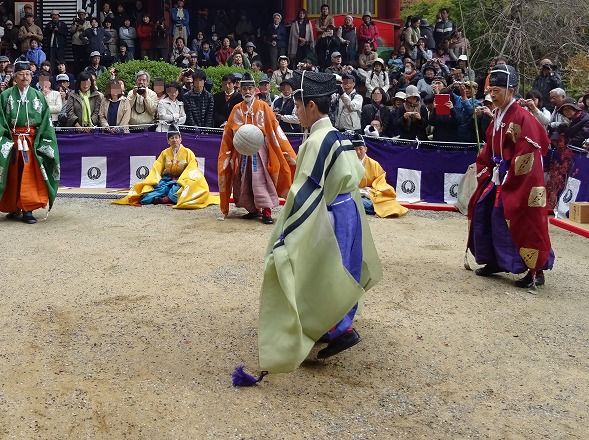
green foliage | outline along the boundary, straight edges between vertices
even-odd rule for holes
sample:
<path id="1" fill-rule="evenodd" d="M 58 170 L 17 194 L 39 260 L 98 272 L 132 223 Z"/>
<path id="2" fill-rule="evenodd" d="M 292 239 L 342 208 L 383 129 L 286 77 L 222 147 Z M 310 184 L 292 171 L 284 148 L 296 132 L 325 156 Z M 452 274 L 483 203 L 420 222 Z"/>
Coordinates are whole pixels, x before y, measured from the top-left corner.
<path id="1" fill-rule="evenodd" d="M 403 19 L 405 19 L 409 16 L 414 16 L 416 15 L 422 18 L 427 18 L 429 25 L 434 26 L 436 22 L 437 15 L 440 9 L 444 7 L 449 9 L 450 18 L 457 16 L 458 12 L 457 8 L 454 8 L 454 0 L 417 0 L 409 3 L 402 8 L 401 14 Z"/>
<path id="2" fill-rule="evenodd" d="M 145 59 L 143 60 L 134 60 L 124 63 L 115 63 L 112 67 L 117 70 L 116 76 L 124 81 L 126 90 L 129 90 L 135 83 L 135 76 L 136 72 L 143 70 L 147 71 L 150 75 L 152 83 L 154 79 L 162 79 L 166 82 L 176 81 L 181 73 L 181 68 L 164 61 L 154 61 Z M 212 82 L 213 86 L 211 92 L 213 94 L 221 91 L 221 79 L 225 74 L 238 73 L 245 73 L 245 69 L 237 67 L 232 67 L 221 65 L 204 69 L 208 79 Z M 109 72 L 100 75 L 97 79 L 97 86 L 100 91 L 104 92 L 110 76 Z M 253 75 L 256 81 L 260 80 L 262 73 L 255 72 Z M 274 94 L 278 94 L 278 89 L 274 87 L 272 91 Z"/>
<path id="3" fill-rule="evenodd" d="M 403 18 L 414 15 L 427 19 L 430 26 L 434 27 L 437 21 L 437 16 L 441 8 L 448 8 L 449 16 L 458 28 L 462 29 L 465 36 L 470 42 L 472 51 L 470 55 L 471 65 L 476 68 L 483 68 L 487 66 L 490 59 L 499 54 L 487 42 L 484 37 L 489 28 L 489 20 L 505 8 L 505 0 L 417 0 L 409 3 L 402 9 L 401 14 Z"/>
<path id="4" fill-rule="evenodd" d="M 143 60 L 134 60 L 123 63 L 116 63 L 111 67 L 117 70 L 116 77 L 122 79 L 125 85 L 125 90 L 129 90 L 135 85 L 135 76 L 138 71 L 143 70 L 149 73 L 152 81 L 156 79 L 160 79 L 166 82 L 172 82 L 177 80 L 181 72 L 181 68 L 163 61 L 154 61 L 145 59 Z M 110 77 L 110 72 L 107 72 L 100 75 L 97 79 L 97 86 L 100 91 L 104 92 Z"/>
<path id="5" fill-rule="evenodd" d="M 209 67 L 204 69 L 208 80 L 212 81 L 213 86 L 211 92 L 214 94 L 221 91 L 221 85 L 222 77 L 227 74 L 238 73 L 244 74 L 247 71 L 243 68 L 237 67 L 232 67 L 224 65 L 218 65 L 220 66 Z M 260 75 L 254 75 L 255 79 L 259 80 Z"/>
<path id="6" fill-rule="evenodd" d="M 589 55 L 581 53 L 570 58 L 566 67 L 566 79 L 567 93 L 569 96 L 576 97 L 589 93 Z"/>

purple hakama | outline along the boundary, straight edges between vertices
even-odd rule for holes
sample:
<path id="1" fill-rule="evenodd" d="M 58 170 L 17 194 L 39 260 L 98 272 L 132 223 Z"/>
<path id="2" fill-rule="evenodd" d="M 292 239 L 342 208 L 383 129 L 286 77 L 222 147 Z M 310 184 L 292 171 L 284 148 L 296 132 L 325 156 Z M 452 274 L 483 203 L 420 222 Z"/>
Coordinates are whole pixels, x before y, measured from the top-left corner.
<path id="1" fill-rule="evenodd" d="M 355 202 L 350 193 L 345 193 L 337 196 L 332 204 L 327 207 L 333 217 L 333 227 L 342 258 L 342 262 L 344 266 L 356 281 L 360 282 L 361 271 L 362 267 L 362 228 L 360 216 Z M 328 340 L 332 340 L 337 337 L 351 330 L 357 309 L 357 303 L 332 329 L 328 331 L 324 338 Z"/>

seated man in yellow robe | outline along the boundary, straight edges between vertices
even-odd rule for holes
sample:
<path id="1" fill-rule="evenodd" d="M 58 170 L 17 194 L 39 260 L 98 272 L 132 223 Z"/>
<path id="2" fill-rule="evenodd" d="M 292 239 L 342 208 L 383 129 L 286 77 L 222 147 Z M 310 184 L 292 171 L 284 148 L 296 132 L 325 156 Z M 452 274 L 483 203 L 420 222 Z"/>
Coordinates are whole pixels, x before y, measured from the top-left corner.
<path id="1" fill-rule="evenodd" d="M 365 171 L 364 176 L 360 182 L 359 187 L 366 214 L 373 215 L 380 217 L 399 217 L 405 215 L 409 210 L 396 202 L 396 193 L 394 188 L 386 182 L 386 173 L 379 163 L 367 156 L 367 148 L 361 135 L 356 135 L 352 142 L 355 148 L 358 158 L 363 164 Z"/>
<path id="2" fill-rule="evenodd" d="M 127 196 L 112 203 L 124 205 L 128 204 L 137 206 L 148 204 L 174 204 L 174 208 L 183 209 L 192 209 L 203 208 L 212 204 L 219 204 L 219 196 L 210 194 L 208 185 L 203 173 L 199 168 L 195 154 L 189 149 L 183 146 L 180 133 L 176 127 L 170 126 L 167 136 L 169 147 L 162 151 L 145 180 L 134 185 Z"/>

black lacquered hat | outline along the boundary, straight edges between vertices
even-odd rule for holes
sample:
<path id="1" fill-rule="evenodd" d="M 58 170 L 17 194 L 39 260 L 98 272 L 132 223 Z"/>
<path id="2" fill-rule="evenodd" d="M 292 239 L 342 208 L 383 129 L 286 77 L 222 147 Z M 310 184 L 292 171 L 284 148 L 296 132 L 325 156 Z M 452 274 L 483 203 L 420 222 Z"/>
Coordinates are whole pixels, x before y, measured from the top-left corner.
<path id="1" fill-rule="evenodd" d="M 293 76 L 289 81 L 293 86 L 296 97 L 309 98 L 327 96 L 337 92 L 336 78 L 333 74 L 309 71 L 294 71 Z"/>
<path id="2" fill-rule="evenodd" d="M 519 80 L 517 72 L 513 66 L 507 65 L 497 65 L 491 70 L 490 75 L 489 85 L 498 87 L 513 88 L 518 86 Z"/>

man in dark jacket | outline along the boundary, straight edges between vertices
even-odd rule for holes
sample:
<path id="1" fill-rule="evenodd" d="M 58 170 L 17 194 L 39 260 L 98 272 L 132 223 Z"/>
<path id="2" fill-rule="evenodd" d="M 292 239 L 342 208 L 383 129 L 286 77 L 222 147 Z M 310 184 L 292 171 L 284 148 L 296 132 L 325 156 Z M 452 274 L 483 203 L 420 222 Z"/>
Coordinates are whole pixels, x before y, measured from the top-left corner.
<path id="1" fill-rule="evenodd" d="M 286 51 L 288 46 L 288 38 L 289 36 L 286 28 L 282 22 L 282 15 L 277 12 L 273 14 L 273 23 L 269 25 L 266 31 L 266 41 L 268 45 L 268 50 L 271 68 L 275 71 L 278 67 L 278 57 L 281 55 L 286 55 Z"/>
<path id="2" fill-rule="evenodd" d="M 427 49 L 432 50 L 432 54 L 435 51 L 436 47 L 434 36 L 434 32 L 433 27 L 429 25 L 427 19 L 421 17 L 420 30 L 421 37 L 425 39 L 425 44 Z"/>
<path id="3" fill-rule="evenodd" d="M 51 67 L 52 71 L 55 71 L 57 66 L 57 61 L 65 59 L 65 52 L 66 38 L 69 32 L 66 24 L 60 20 L 60 12 L 54 9 L 51 13 L 51 20 L 46 25 L 44 29 L 44 49 L 47 54 L 48 58 L 51 63 Z"/>
<path id="4" fill-rule="evenodd" d="M 214 95 L 214 127 L 221 127 L 226 121 L 231 111 L 235 105 L 243 100 L 243 98 L 239 92 L 234 89 L 234 78 L 232 74 L 227 74 L 222 77 L 221 91 Z"/>
<path id="5" fill-rule="evenodd" d="M 449 19 L 449 13 L 447 8 L 440 8 L 439 14 L 440 20 L 436 24 L 434 30 L 434 36 L 436 48 L 440 46 L 443 42 L 449 39 L 456 29 L 455 23 Z"/>
<path id="6" fill-rule="evenodd" d="M 212 94 L 205 89 L 206 73 L 198 68 L 193 75 L 193 89 L 187 92 L 183 95 L 183 99 L 186 115 L 186 125 L 201 127 L 213 127 L 214 98 Z"/>
<path id="7" fill-rule="evenodd" d="M 334 28 L 332 25 L 328 25 L 326 29 L 321 38 L 317 42 L 315 47 L 315 51 L 317 55 L 318 63 L 322 71 L 331 65 L 331 57 L 332 53 L 339 52 L 341 44 L 337 36 L 334 36 Z"/>
<path id="8" fill-rule="evenodd" d="M 556 70 L 556 66 L 548 59 L 543 59 L 540 63 L 540 73 L 534 80 L 532 88 L 538 90 L 542 95 L 542 101 L 547 109 L 552 112 L 554 108 L 550 101 L 550 91 L 557 88 L 562 88 L 563 86 L 562 80 Z"/>
<path id="9" fill-rule="evenodd" d="M 106 43 L 110 41 L 111 37 L 110 34 L 106 33 L 102 27 L 99 27 L 98 19 L 93 16 L 90 20 L 91 27 L 85 30 L 83 34 L 88 42 L 87 49 L 89 53 L 95 52 L 99 52 L 103 57 L 106 53 Z"/>
<path id="10" fill-rule="evenodd" d="M 212 67 L 217 65 L 216 57 L 214 51 L 212 50 L 208 41 L 203 41 L 200 49 L 198 53 L 198 65 L 202 68 Z"/>

